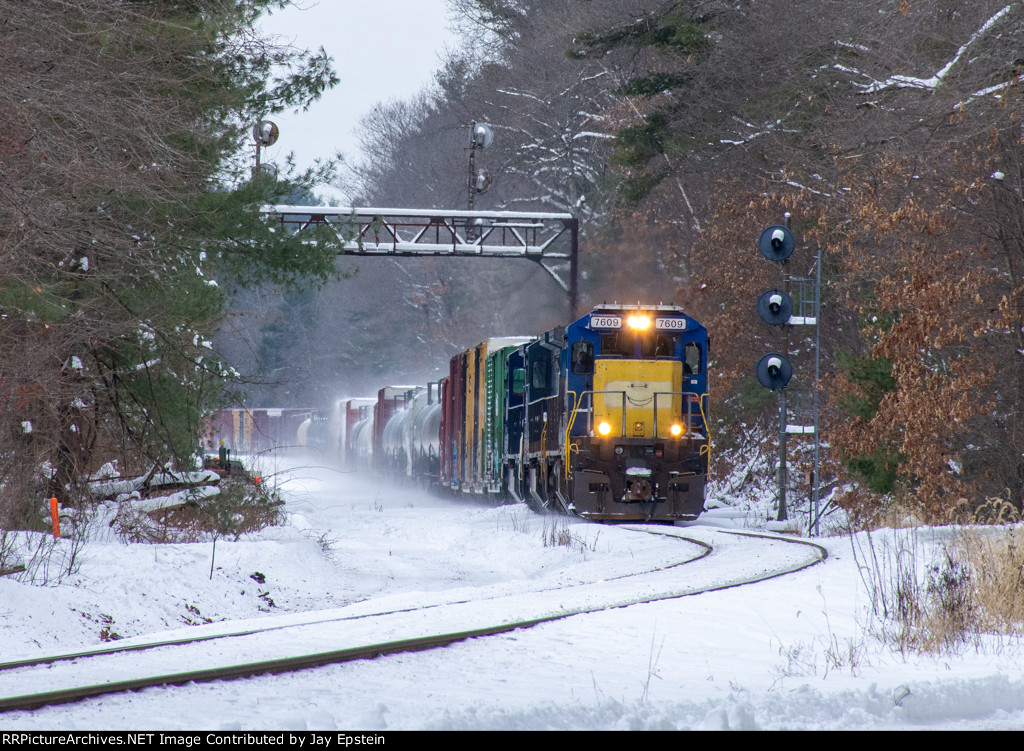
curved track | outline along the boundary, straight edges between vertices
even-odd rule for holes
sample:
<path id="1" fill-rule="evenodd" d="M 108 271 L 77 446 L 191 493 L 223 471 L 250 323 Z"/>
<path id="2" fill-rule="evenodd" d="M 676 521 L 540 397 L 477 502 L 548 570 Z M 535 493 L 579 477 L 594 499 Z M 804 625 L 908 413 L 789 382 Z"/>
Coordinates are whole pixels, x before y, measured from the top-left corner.
<path id="1" fill-rule="evenodd" d="M 471 638 L 484 637 L 585 614 L 741 586 L 799 571 L 823 560 L 827 554 L 822 547 L 804 540 L 703 529 L 630 527 L 641 532 L 677 538 L 695 552 L 678 561 L 615 577 L 557 587 L 534 587 L 509 593 L 489 594 L 419 607 L 358 614 L 341 612 L 305 614 L 283 624 L 156 641 L 145 641 L 0 664 L 0 711 L 26 710 L 147 687 L 233 679 L 264 674 L 276 674 L 396 653 L 429 650 Z M 76 678 L 76 660 L 99 659 L 108 682 L 83 686 Z M 765 546 L 790 546 L 783 565 L 765 569 L 756 564 Z M 141 665 L 135 651 L 148 650 Z M 211 666 L 195 670 L 196 663 Z M 265 658 L 253 662 L 253 654 Z"/>
<path id="2" fill-rule="evenodd" d="M 129 643 L 116 643 L 75 651 L 0 662 L 0 671 L 137 651 L 170 646 L 178 646 L 219 639 L 247 636 L 303 626 L 356 620 L 374 617 L 429 610 L 443 606 L 483 602 L 505 596 L 504 594 L 482 594 L 471 599 L 452 599 L 440 604 L 431 604 L 399 609 L 375 611 L 361 614 L 325 615 L 323 611 L 314 611 L 296 616 L 287 617 L 290 623 L 259 626 L 236 630 L 205 634 L 199 634 L 156 640 L 147 640 L 143 637 L 131 639 Z M 600 581 L 615 581 L 643 575 L 684 565 L 710 555 L 713 549 L 709 544 L 696 540 L 640 528 L 643 533 L 675 537 L 695 544 L 701 550 L 697 555 L 645 570 L 605 578 Z M 562 591 L 595 583 L 589 581 L 554 587 L 531 587 L 530 592 Z M 195 630 L 205 630 L 201 627 Z"/>

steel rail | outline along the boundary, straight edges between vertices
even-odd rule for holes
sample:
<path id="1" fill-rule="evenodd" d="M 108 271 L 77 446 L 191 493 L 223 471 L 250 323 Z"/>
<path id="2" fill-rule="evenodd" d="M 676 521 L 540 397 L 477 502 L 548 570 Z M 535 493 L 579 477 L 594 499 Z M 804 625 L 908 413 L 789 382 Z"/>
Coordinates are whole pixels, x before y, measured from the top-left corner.
<path id="1" fill-rule="evenodd" d="M 213 634 L 178 637 L 136 644 L 116 645 L 97 647 L 71 652 L 31 657 L 15 660 L 0 662 L 0 671 L 51 664 L 66 661 L 174 646 L 179 646 L 221 639 L 249 636 L 276 631 L 330 623 L 350 621 L 426 610 L 498 599 L 507 595 L 495 594 L 469 599 L 450 600 L 440 603 L 353 615 L 319 618 L 292 623 L 252 628 Z M 602 578 L 602 581 L 613 581 L 650 574 L 656 571 L 666 570 L 700 560 L 712 552 L 712 547 L 700 541 L 673 535 L 667 535 L 691 542 L 702 548 L 702 552 L 695 557 L 651 569 Z M 562 586 L 540 587 L 530 590 L 531 594 L 558 590 L 566 590 L 591 585 L 596 582 L 586 581 Z M 635 531 L 650 532 L 640 528 Z"/>
<path id="2" fill-rule="evenodd" d="M 720 530 L 728 534 L 807 546 L 815 550 L 819 555 L 798 565 L 739 580 L 703 587 L 690 591 L 640 597 L 633 600 L 574 609 L 546 616 L 452 633 L 413 638 L 337 650 L 222 667 L 187 671 L 159 676 L 152 676 L 12 697 L 0 698 L 0 712 L 31 710 L 47 706 L 70 703 L 97 696 L 134 691 L 157 686 L 172 686 L 244 678 L 270 674 L 279 674 L 399 653 L 425 651 L 470 639 L 501 634 L 573 617 L 648 603 L 675 599 L 757 583 L 804 570 L 827 559 L 827 550 L 822 546 L 808 541 L 773 535 Z M 705 548 L 701 555 L 686 561 L 653 570 L 658 571 L 700 560 L 713 553 L 713 547 L 706 542 L 660 530 L 638 529 L 645 533 L 671 537 Z M 639 575 L 629 574 L 617 578 Z"/>

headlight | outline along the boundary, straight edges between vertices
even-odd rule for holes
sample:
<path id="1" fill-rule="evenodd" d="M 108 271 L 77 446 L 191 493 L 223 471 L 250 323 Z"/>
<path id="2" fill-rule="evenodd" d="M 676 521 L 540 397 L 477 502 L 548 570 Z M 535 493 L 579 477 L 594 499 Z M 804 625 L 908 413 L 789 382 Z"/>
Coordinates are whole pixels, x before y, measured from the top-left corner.
<path id="1" fill-rule="evenodd" d="M 610 423 L 603 421 L 598 424 L 597 429 L 599 434 L 603 436 L 609 435 L 611 431 L 611 427 Z"/>
<path id="2" fill-rule="evenodd" d="M 646 330 L 651 326 L 651 321 L 649 317 L 645 315 L 635 314 L 637 315 L 630 315 L 627 320 L 627 323 L 629 327 L 635 330 Z"/>
<path id="3" fill-rule="evenodd" d="M 684 427 L 681 424 L 675 423 L 670 426 L 670 432 L 672 436 L 677 437 L 681 436 L 685 431 Z"/>

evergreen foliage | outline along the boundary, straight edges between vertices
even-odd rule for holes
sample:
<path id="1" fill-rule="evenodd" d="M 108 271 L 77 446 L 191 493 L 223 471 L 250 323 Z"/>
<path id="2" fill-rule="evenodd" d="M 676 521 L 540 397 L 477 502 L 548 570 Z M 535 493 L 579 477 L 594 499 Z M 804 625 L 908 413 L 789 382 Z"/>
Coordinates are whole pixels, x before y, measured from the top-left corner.
<path id="1" fill-rule="evenodd" d="M 847 464 L 853 472 L 860 477 L 871 491 L 881 494 L 891 493 L 894 488 L 898 475 L 899 463 L 905 458 L 888 446 L 878 446 L 873 454 L 869 455 L 862 454 L 850 460 Z"/>
<path id="2" fill-rule="evenodd" d="M 846 353 L 839 353 L 836 358 L 837 367 L 846 372 L 849 381 L 859 387 L 858 391 L 844 393 L 841 398 L 842 406 L 852 417 L 863 420 L 871 420 L 877 413 L 882 399 L 886 394 L 895 391 L 896 382 L 892 375 L 892 362 L 886 357 L 863 356 L 859 357 Z"/>
<path id="3" fill-rule="evenodd" d="M 713 46 L 710 37 L 713 27 L 707 17 L 696 15 L 691 3 L 673 3 L 623 24 L 606 26 L 578 33 L 568 54 L 575 59 L 605 56 L 616 51 L 646 52 L 651 56 L 653 70 L 644 68 L 626 74 L 616 93 L 623 97 L 639 97 L 646 101 L 642 123 L 627 125 L 617 130 L 611 162 L 628 168 L 629 173 L 619 184 L 619 190 L 629 205 L 635 205 L 648 196 L 670 172 L 657 167 L 646 169 L 656 157 L 665 153 L 667 142 L 678 140 L 678 115 L 699 88 L 692 73 Z"/>
<path id="4" fill-rule="evenodd" d="M 227 289 L 271 277 L 292 286 L 333 276 L 334 245 L 326 237 L 314 249 L 261 218 L 260 207 L 304 187 L 323 175 L 290 171 L 282 179 L 252 178 L 245 149 L 254 122 L 286 108 L 307 106 L 337 80 L 327 55 L 273 45 L 260 37 L 255 24 L 261 14 L 285 0 L 193 0 L 183 3 L 32 0 L 0 1 L 0 155 L 6 172 L 0 196 L 0 248 L 6 274 L 0 285 L 0 380 L 9 390 L 0 408 L 0 528 L 44 493 L 71 505 L 88 496 L 86 478 L 102 463 L 118 458 L 126 471 L 144 471 L 168 462 L 185 469 L 195 454 L 202 418 L 219 403 L 231 374 L 209 343 L 225 310 Z"/>
<path id="5" fill-rule="evenodd" d="M 840 403 L 845 412 L 856 420 L 866 423 L 877 417 L 884 396 L 895 391 L 897 384 L 892 375 L 892 363 L 886 356 L 876 357 L 870 355 L 858 357 L 848 353 L 839 353 L 836 357 L 836 365 L 856 388 L 840 394 Z M 891 441 L 883 441 L 869 453 L 861 453 L 847 461 L 847 465 L 874 493 L 885 494 L 892 492 L 899 474 L 900 463 L 907 458 L 894 448 Z"/>

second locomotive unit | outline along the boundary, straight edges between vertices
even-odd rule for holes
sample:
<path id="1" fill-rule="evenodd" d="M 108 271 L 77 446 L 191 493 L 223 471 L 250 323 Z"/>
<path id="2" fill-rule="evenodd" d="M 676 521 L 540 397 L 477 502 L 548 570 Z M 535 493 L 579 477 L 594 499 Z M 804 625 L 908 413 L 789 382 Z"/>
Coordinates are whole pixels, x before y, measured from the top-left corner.
<path id="1" fill-rule="evenodd" d="M 373 463 L 381 471 L 397 471 L 452 492 L 489 495 L 599 520 L 692 520 L 702 512 L 709 460 L 707 372 L 708 336 L 706 329 L 677 306 L 601 305 L 578 320 L 535 337 L 491 339 L 452 357 L 447 378 L 424 388 L 381 389 L 376 407 L 355 412 L 346 404 L 340 413 L 361 416 L 341 430 L 345 436 L 357 436 L 369 428 L 375 434 Z M 350 458 L 360 449 L 342 439 L 344 454 Z"/>

